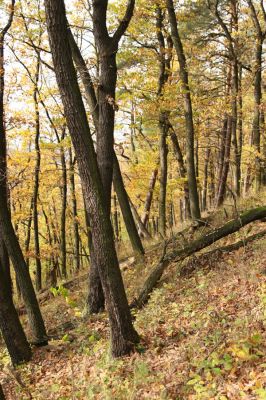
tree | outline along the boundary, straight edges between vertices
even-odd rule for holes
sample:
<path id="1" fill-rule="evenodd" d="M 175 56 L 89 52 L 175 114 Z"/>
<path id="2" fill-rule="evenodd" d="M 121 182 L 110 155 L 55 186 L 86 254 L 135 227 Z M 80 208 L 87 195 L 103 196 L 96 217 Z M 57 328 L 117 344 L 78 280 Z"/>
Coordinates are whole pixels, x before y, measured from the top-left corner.
<path id="1" fill-rule="evenodd" d="M 67 24 L 64 0 L 45 0 L 47 26 L 55 73 L 63 104 L 67 123 L 77 158 L 85 199 L 86 210 L 90 218 L 94 254 L 104 292 L 110 322 L 111 334 L 112 353 L 115 357 L 127 354 L 133 349 L 134 345 L 139 339 L 138 335 L 134 329 L 116 254 L 110 216 L 98 167 L 97 161 L 86 114 L 79 87 L 68 40 Z"/>
<path id="2" fill-rule="evenodd" d="M 193 113 L 190 88 L 189 85 L 189 78 L 186 59 L 178 29 L 177 20 L 173 3 L 173 0 L 166 0 L 166 5 L 168 13 L 171 30 L 171 35 L 178 58 L 180 73 L 180 77 L 182 84 L 186 125 L 187 141 L 186 146 L 187 170 L 191 214 L 192 218 L 196 220 L 201 218 L 197 186 L 194 157 L 194 130 Z"/>
<path id="3" fill-rule="evenodd" d="M 27 269 L 23 254 L 21 249 L 11 221 L 11 214 L 8 204 L 7 191 L 6 144 L 6 133 L 4 117 L 4 39 L 6 34 L 12 23 L 14 12 L 15 1 L 12 1 L 11 6 L 11 10 L 8 23 L 6 25 L 2 30 L 0 34 L 0 57 L 1 63 L 0 67 L 1 71 L 0 85 L 0 158 L 1 162 L 0 167 L 0 205 L 0 229 L 8 254 L 12 261 L 25 304 L 33 336 L 33 341 L 41 345 L 43 344 L 47 344 L 47 336 L 43 320 L 28 269 Z M 6 266 L 1 268 L 6 269 Z"/>

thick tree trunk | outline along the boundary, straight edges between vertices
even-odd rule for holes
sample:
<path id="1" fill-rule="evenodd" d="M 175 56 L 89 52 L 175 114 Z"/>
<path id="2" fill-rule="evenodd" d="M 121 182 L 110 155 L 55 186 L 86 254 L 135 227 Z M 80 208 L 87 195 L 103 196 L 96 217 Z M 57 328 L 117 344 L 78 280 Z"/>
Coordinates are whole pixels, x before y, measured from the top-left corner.
<path id="1" fill-rule="evenodd" d="M 171 35 L 178 58 L 180 70 L 179 72 L 183 90 L 184 104 L 186 127 L 186 149 L 187 171 L 188 182 L 191 214 L 193 219 L 196 220 L 201 218 L 197 185 L 194 156 L 194 131 L 193 114 L 191 97 L 189 84 L 188 71 L 187 65 L 182 43 L 179 34 L 173 1 L 174 0 L 166 0 L 167 7 L 171 29 Z"/>
<path id="2" fill-rule="evenodd" d="M 13 303 L 12 294 L 9 288 L 8 280 L 9 278 L 6 273 L 0 262 L 0 328 L 13 365 L 16 365 L 26 361 L 29 361 L 31 357 L 31 351 L 14 305 Z"/>
<path id="3" fill-rule="evenodd" d="M 91 77 L 81 53 L 76 43 L 70 30 L 69 29 L 68 36 L 73 59 L 82 81 L 85 91 L 85 96 L 87 101 L 93 118 L 93 122 L 97 133 L 100 128 L 99 122 L 100 116 L 100 110 Z M 142 254 L 143 249 L 139 238 L 135 237 L 137 232 L 134 220 L 131 212 L 127 194 L 125 190 L 119 164 L 115 152 L 113 152 L 113 177 L 115 189 L 118 195 L 118 199 L 126 227 L 134 252 Z M 93 313 L 97 313 L 97 307 L 100 311 L 104 306 L 104 299 L 99 277 L 96 280 L 97 274 L 97 268 L 94 264 L 92 255 L 91 260 L 91 269 L 94 281 L 89 283 L 88 309 Z M 108 101 L 112 103 L 109 106 L 116 108 L 115 99 L 109 96 Z M 91 255 L 93 251 L 93 248 L 91 248 Z M 91 302 L 90 297 L 94 300 Z M 115 86 L 116 84 L 116 76 L 115 78 Z M 113 119 L 114 117 L 114 109 L 113 111 Z M 93 303 L 93 307 L 89 304 Z M 113 92 L 116 91 L 114 87 Z M 98 302 L 99 307 L 96 306 Z M 97 300 L 97 295 L 99 299 Z"/>
<path id="4" fill-rule="evenodd" d="M 116 254 L 110 217 L 107 201 L 102 183 L 85 109 L 83 104 L 71 55 L 70 47 L 68 43 L 67 24 L 64 1 L 60 0 L 45 0 L 48 33 L 56 76 L 61 95 L 68 127 L 76 153 L 83 189 L 85 196 L 86 209 L 89 215 L 92 231 L 92 239 L 97 266 L 104 292 L 111 328 L 112 356 L 120 356 L 129 353 L 139 339 L 138 335 L 134 329 Z M 101 154 L 101 162 L 106 166 L 105 173 L 106 179 L 112 169 L 110 161 L 106 164 Z M 108 101 L 101 96 L 99 107 L 103 106 L 102 101 Z M 103 114 L 107 117 L 110 110 Z"/>
<path id="5" fill-rule="evenodd" d="M 153 269 L 141 289 L 137 299 L 134 300 L 133 305 L 141 308 L 147 301 L 151 292 L 161 277 L 164 271 L 171 262 L 179 262 L 198 251 L 199 251 L 211 245 L 220 239 L 239 230 L 244 226 L 252 222 L 266 217 L 266 207 L 260 207 L 246 211 L 237 218 L 228 222 L 221 227 L 196 240 L 195 240 L 188 244 L 183 248 L 169 252 L 165 254 L 165 250 L 160 262 Z"/>

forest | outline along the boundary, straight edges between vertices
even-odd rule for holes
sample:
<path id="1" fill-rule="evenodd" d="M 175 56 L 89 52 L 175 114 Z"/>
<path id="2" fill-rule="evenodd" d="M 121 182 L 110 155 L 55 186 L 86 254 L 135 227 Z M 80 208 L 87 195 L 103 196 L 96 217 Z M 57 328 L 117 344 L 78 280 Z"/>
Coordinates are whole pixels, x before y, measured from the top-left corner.
<path id="1" fill-rule="evenodd" d="M 147 399 L 182 400 L 266 400 L 266 98 L 266 2 L 262 0 L 0 0 L 0 400 L 96 399 L 103 400 Z"/>

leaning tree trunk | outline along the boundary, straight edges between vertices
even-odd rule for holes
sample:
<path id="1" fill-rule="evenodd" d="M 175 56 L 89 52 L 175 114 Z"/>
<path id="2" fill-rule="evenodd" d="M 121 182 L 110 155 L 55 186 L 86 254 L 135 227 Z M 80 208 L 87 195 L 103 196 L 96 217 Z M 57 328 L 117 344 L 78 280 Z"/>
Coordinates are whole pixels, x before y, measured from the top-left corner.
<path id="1" fill-rule="evenodd" d="M 105 297 L 111 329 L 112 356 L 119 356 L 130 353 L 139 339 L 138 335 L 134 329 L 123 283 L 115 248 L 109 210 L 101 179 L 86 113 L 79 88 L 76 74 L 71 55 L 71 51 L 68 41 L 67 24 L 64 0 L 45 0 L 45 4 L 48 33 L 56 77 L 63 104 L 68 127 L 76 153 L 85 198 L 86 208 L 90 220 L 94 253 Z M 110 168 L 112 163 L 109 159 L 108 164 Z M 107 175 L 111 172 L 106 170 Z"/>

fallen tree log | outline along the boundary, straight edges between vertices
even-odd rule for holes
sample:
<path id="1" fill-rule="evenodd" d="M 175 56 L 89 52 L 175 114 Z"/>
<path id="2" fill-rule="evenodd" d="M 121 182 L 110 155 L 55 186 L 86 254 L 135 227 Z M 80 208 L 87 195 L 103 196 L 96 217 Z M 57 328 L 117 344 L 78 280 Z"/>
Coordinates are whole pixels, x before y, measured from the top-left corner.
<path id="1" fill-rule="evenodd" d="M 215 263 L 220 260 L 220 258 L 223 254 L 227 254 L 240 248 L 245 246 L 250 243 L 263 237 L 266 236 L 266 230 L 261 231 L 261 232 L 254 234 L 232 244 L 214 249 L 205 253 L 201 254 L 197 257 L 195 257 L 191 260 L 190 260 L 181 268 L 180 273 L 181 278 L 185 276 L 188 277 L 196 270 L 200 267 L 206 265 L 206 263 L 211 264 Z"/>
<path id="2" fill-rule="evenodd" d="M 236 232 L 246 225 L 254 221 L 262 219 L 266 217 L 266 206 L 260 207 L 249 210 L 243 213 L 237 218 L 228 222 L 224 225 L 212 231 L 206 235 L 190 243 L 182 248 L 166 253 L 159 262 L 153 269 L 143 285 L 137 298 L 132 302 L 131 307 L 135 307 L 140 308 L 148 301 L 150 294 L 165 270 L 171 262 L 178 262 L 182 261 L 189 256 L 211 245 L 224 237 Z"/>

